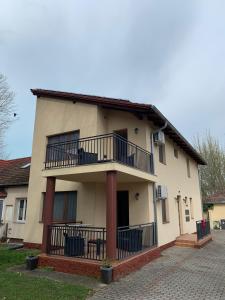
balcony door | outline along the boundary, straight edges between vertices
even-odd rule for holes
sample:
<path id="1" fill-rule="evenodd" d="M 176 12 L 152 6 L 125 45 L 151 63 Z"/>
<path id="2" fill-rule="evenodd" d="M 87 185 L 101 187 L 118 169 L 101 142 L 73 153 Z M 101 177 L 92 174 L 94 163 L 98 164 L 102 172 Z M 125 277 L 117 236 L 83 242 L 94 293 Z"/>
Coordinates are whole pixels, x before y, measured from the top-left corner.
<path id="1" fill-rule="evenodd" d="M 118 191 L 117 194 L 117 227 L 129 227 L 129 192 L 127 191 Z"/>
<path id="2" fill-rule="evenodd" d="M 115 139 L 115 156 L 116 160 L 122 162 L 126 163 L 127 159 L 127 144 L 128 134 L 127 129 L 123 129 L 114 131 L 121 139 Z"/>

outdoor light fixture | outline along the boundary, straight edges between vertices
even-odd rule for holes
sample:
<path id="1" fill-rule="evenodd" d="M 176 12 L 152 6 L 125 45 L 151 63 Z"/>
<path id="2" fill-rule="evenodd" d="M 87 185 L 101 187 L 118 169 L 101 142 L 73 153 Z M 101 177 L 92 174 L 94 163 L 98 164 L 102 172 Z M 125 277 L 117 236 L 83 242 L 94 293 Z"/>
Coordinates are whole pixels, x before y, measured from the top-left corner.
<path id="1" fill-rule="evenodd" d="M 185 203 L 186 205 L 187 203 L 187 198 L 186 196 L 183 200 Z"/>
<path id="2" fill-rule="evenodd" d="M 139 195 L 141 194 L 137 193 L 135 195 L 135 199 L 138 200 L 139 200 Z"/>
<path id="3" fill-rule="evenodd" d="M 136 127 L 134 130 L 135 134 L 138 134 L 139 130 L 140 129 Z"/>

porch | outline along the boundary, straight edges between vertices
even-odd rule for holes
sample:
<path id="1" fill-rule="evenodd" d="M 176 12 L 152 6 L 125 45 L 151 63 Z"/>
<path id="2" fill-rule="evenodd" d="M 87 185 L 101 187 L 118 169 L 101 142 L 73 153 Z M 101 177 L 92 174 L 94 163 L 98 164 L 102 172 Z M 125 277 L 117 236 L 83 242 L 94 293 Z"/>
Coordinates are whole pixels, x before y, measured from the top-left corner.
<path id="1" fill-rule="evenodd" d="M 175 245 L 179 246 L 184 247 L 201 248 L 202 247 L 210 241 L 212 240 L 212 237 L 210 229 L 210 224 L 208 220 L 199 220 L 201 221 L 196 221 L 196 233 L 188 234 L 184 234 L 178 237 L 175 242 Z"/>
<path id="2" fill-rule="evenodd" d="M 49 225 L 48 228 L 49 241 L 47 253 L 51 255 L 63 256 L 91 260 L 100 261 L 107 258 L 106 248 L 107 236 L 106 228 L 102 227 L 97 227 L 87 226 L 80 224 L 62 224 L 60 225 Z M 122 260 L 129 257 L 152 248 L 156 246 L 156 226 L 154 222 L 153 223 L 143 224 L 133 226 L 117 228 L 116 235 L 116 260 Z"/>

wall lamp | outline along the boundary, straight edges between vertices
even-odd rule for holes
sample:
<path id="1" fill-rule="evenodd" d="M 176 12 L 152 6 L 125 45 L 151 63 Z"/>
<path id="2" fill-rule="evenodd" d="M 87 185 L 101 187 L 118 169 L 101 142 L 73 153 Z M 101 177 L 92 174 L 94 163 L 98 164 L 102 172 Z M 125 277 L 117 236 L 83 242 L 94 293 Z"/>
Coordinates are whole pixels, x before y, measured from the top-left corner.
<path id="1" fill-rule="evenodd" d="M 139 200 L 139 198 L 140 194 L 138 193 L 135 194 L 135 199 L 138 200 Z"/>
<path id="2" fill-rule="evenodd" d="M 138 134 L 139 130 L 140 129 L 136 127 L 137 128 L 134 128 L 135 135 L 136 134 Z"/>

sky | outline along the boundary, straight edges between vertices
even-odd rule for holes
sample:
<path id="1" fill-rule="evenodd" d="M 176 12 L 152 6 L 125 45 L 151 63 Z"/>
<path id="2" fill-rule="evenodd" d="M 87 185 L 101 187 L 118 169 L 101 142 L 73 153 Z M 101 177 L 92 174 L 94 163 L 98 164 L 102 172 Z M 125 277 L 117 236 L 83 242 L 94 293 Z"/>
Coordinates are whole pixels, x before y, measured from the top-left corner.
<path id="1" fill-rule="evenodd" d="M 154 104 L 191 143 L 197 135 L 204 136 L 208 130 L 225 145 L 224 113 L 225 109 L 225 0 L 190 0 L 186 1 L 172 0 L 71 0 L 64 1 L 54 0 L 0 0 L 0 72 L 7 76 L 9 85 L 15 94 L 15 108 L 18 118 L 7 132 L 5 139 L 7 158 L 31 156 L 35 111 L 35 97 L 30 93 L 30 88 L 40 88 L 135 100 L 135 102 Z"/>

